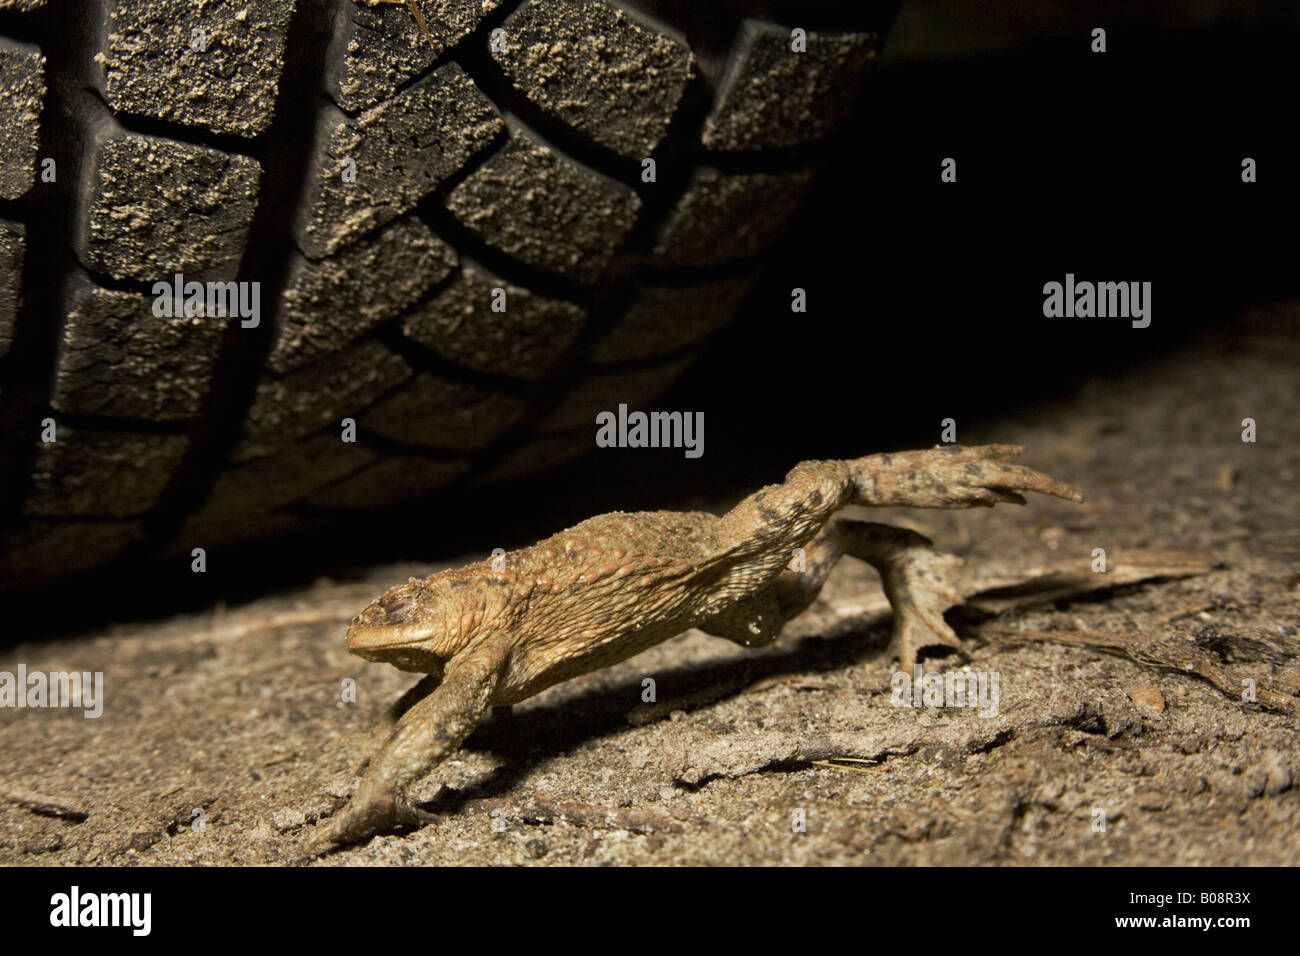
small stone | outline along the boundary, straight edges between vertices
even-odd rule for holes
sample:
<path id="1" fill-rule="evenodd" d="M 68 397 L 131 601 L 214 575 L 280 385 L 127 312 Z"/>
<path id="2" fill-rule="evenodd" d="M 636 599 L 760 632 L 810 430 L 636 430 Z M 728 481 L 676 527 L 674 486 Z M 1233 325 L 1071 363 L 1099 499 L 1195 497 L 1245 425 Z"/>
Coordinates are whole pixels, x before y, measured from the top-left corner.
<path id="1" fill-rule="evenodd" d="M 161 831 L 155 830 L 150 831 L 142 831 L 132 834 L 127 848 L 138 852 L 142 852 L 148 849 L 162 839 L 163 835 Z"/>
<path id="2" fill-rule="evenodd" d="M 1170 803 L 1170 798 L 1167 794 L 1160 791 L 1151 790 L 1138 793 L 1135 797 L 1136 805 L 1144 810 L 1155 811 L 1166 809 Z"/>
<path id="3" fill-rule="evenodd" d="M 24 853 L 36 855 L 42 853 L 53 852 L 63 848 L 64 842 L 62 834 L 58 832 L 44 834 L 22 843 L 21 848 Z"/>
<path id="4" fill-rule="evenodd" d="M 525 853 L 531 859 L 540 859 L 546 855 L 549 851 L 548 845 L 541 839 L 533 839 L 526 842 L 525 847 Z"/>
<path id="5" fill-rule="evenodd" d="M 1225 770 L 1217 770 L 1207 774 L 1207 780 L 1211 792 L 1222 805 L 1238 813 L 1245 809 L 1251 799 L 1263 791 L 1265 780 L 1263 774 L 1257 774 L 1258 779 L 1252 780 L 1235 775 Z"/>
<path id="6" fill-rule="evenodd" d="M 356 784 L 354 775 L 343 773 L 339 773 L 328 780 L 323 787 L 323 792 L 332 797 L 340 799 L 348 799 L 355 788 Z"/>
<path id="7" fill-rule="evenodd" d="M 1300 695 L 1300 667 L 1288 667 L 1281 671 L 1278 676 L 1278 682 L 1280 686 L 1293 695 Z"/>
<path id="8" fill-rule="evenodd" d="M 1058 806 L 1065 789 L 1064 780 L 1056 779 L 1045 782 L 1036 789 L 1032 802 L 1053 810 Z"/>
<path id="9" fill-rule="evenodd" d="M 1263 792 L 1270 796 L 1279 794 L 1290 788 L 1293 783 L 1292 773 L 1281 753 L 1271 749 L 1263 752 L 1260 756 L 1260 766 L 1266 775 Z"/>
<path id="10" fill-rule="evenodd" d="M 1165 708 L 1164 699 L 1159 689 L 1153 685 L 1140 685 L 1127 688 L 1126 693 L 1136 706 L 1152 709 L 1157 712 L 1163 712 Z"/>
<path id="11" fill-rule="evenodd" d="M 306 816 L 304 812 L 295 808 L 285 808 L 274 812 L 271 819 L 272 825 L 277 832 L 284 832 L 306 825 Z"/>
<path id="12" fill-rule="evenodd" d="M 1043 529 L 1040 533 L 1040 538 L 1049 549 L 1058 550 L 1066 534 L 1066 529 L 1058 525 L 1054 525 Z"/>

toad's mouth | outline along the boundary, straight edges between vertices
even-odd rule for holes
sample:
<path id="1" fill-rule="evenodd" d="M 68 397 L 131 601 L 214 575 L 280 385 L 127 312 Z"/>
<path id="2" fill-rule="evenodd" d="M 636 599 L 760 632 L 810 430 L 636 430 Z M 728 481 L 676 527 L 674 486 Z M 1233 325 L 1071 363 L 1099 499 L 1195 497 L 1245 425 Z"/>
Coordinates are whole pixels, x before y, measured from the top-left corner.
<path id="1" fill-rule="evenodd" d="M 361 654 L 364 659 L 372 662 L 389 664 L 403 671 L 424 674 L 437 674 L 441 672 L 442 660 L 432 653 L 419 647 L 384 649 Z"/>
<path id="2" fill-rule="evenodd" d="M 437 654 L 422 645 L 423 638 L 394 642 L 389 638 L 380 643 L 361 645 L 354 643 L 350 638 L 348 645 L 350 651 L 365 660 L 376 663 L 386 663 L 405 671 L 427 674 L 441 673 L 443 661 Z"/>
<path id="3" fill-rule="evenodd" d="M 389 648 L 396 648 L 418 644 L 429 639 L 431 635 L 427 630 L 399 626 L 367 624 L 355 621 L 348 629 L 346 641 L 349 650 L 365 656 L 364 652 Z"/>

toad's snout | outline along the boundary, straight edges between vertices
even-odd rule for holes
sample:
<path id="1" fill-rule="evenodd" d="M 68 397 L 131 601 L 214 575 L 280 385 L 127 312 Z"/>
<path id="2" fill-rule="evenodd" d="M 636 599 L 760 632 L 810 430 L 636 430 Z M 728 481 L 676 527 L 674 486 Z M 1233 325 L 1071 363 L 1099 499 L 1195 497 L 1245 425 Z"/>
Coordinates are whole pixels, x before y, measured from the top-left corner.
<path id="1" fill-rule="evenodd" d="M 412 585 L 408 584 L 391 590 L 365 608 L 350 624 L 347 634 L 347 643 L 350 650 L 358 651 L 371 648 L 399 645 L 420 639 L 423 635 L 408 634 L 413 620 L 416 601 Z"/>

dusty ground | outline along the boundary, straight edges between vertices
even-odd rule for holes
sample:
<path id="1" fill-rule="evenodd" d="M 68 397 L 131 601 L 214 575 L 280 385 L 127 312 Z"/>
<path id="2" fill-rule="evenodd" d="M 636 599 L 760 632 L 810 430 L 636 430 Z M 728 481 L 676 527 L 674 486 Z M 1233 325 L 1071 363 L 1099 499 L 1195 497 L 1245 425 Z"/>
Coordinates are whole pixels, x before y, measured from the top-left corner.
<path id="1" fill-rule="evenodd" d="M 1143 549 L 1202 551 L 1209 572 L 1107 589 L 1065 602 L 1010 600 L 953 613 L 973 670 L 999 674 L 999 713 L 891 706 L 886 619 L 874 579 L 846 561 L 822 601 L 771 650 L 755 654 L 698 634 L 686 635 L 619 667 L 555 689 L 486 725 L 418 793 L 441 823 L 334 855 L 324 865 L 394 863 L 919 863 L 1288 864 L 1300 848 L 1300 495 L 1300 347 L 1295 306 L 1264 311 L 1260 322 L 1064 402 L 964 440 L 1025 442 L 1030 463 L 1085 490 L 1086 506 L 1042 499 L 992 512 L 875 514 L 875 520 L 907 521 L 966 557 L 970 588 L 1063 561 L 1086 572 L 1098 546 L 1117 564 Z M 108 694 L 102 719 L 67 710 L 0 710 L 0 863 L 239 864 L 290 862 L 319 818 L 336 811 L 355 783 L 350 769 L 370 748 L 365 731 L 415 677 L 349 657 L 342 646 L 345 621 L 385 587 L 429 568 L 393 567 L 361 582 L 335 583 L 198 618 L 117 629 L 85 640 L 14 647 L 0 655 L 0 668 L 103 670 Z M 1042 634 L 1118 642 L 1113 651 L 1039 640 Z M 1241 442 L 1241 419 L 1258 422 L 1258 442 Z M 357 680 L 357 702 L 340 700 L 346 677 Z M 656 680 L 656 703 L 641 701 L 645 676 Z M 1256 681 L 1258 703 L 1240 699 L 1245 678 Z"/>

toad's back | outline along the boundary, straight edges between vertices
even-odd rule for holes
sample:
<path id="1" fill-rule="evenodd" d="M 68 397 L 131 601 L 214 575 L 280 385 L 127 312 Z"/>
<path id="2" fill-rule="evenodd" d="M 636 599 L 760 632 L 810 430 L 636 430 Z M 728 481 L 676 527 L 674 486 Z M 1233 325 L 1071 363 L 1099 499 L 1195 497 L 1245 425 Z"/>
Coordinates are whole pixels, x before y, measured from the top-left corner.
<path id="1" fill-rule="evenodd" d="M 630 656 L 692 626 L 692 614 L 719 574 L 720 555 L 714 532 L 718 517 L 705 512 L 616 512 L 597 516 L 507 557 L 508 567 L 515 577 L 530 584 L 529 599 L 507 683 L 530 694 L 560 680 Z"/>

